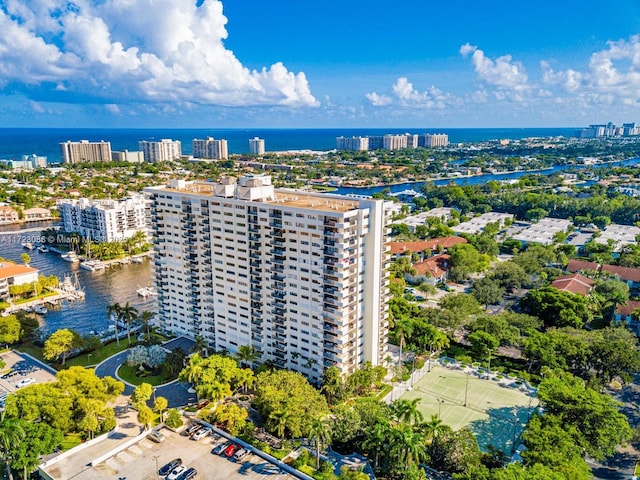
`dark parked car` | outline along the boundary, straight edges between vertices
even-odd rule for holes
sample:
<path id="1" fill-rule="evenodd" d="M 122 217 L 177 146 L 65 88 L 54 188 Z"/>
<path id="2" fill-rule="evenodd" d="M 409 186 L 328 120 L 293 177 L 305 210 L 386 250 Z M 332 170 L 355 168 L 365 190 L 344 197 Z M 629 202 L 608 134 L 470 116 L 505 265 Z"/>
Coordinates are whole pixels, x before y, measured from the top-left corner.
<path id="1" fill-rule="evenodd" d="M 178 466 L 182 464 L 182 460 L 180 458 L 176 458 L 162 467 L 161 467 L 159 471 L 158 470 L 159 475 L 163 476 L 167 475 L 172 471 Z"/>
<path id="2" fill-rule="evenodd" d="M 182 474 L 179 478 L 179 480 L 190 480 L 196 477 L 197 473 L 196 469 L 192 467 L 193 468 L 190 468 Z"/>

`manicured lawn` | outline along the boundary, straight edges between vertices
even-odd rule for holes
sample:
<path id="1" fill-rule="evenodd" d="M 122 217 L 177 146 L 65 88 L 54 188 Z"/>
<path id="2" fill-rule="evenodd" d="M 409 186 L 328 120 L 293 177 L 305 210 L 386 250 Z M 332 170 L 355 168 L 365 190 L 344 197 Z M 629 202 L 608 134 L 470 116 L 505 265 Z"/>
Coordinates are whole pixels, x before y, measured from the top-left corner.
<path id="1" fill-rule="evenodd" d="M 45 360 L 42 356 L 42 348 L 38 346 L 34 345 L 21 345 L 16 347 L 16 350 L 26 353 L 43 362 L 44 363 L 49 364 L 49 361 Z"/>
<path id="2" fill-rule="evenodd" d="M 82 435 L 78 433 L 74 434 L 69 434 L 65 436 L 61 444 L 61 448 L 64 452 L 82 443 Z"/>
<path id="3" fill-rule="evenodd" d="M 169 382 L 178 377 L 167 377 L 163 372 L 158 375 L 137 376 L 137 367 L 131 367 L 123 363 L 118 370 L 118 376 L 127 382 L 135 385 L 139 385 L 143 383 L 147 383 L 154 386 Z"/>
<path id="4" fill-rule="evenodd" d="M 115 341 L 103 346 L 88 354 L 82 354 L 79 356 L 66 361 L 65 367 L 76 366 L 83 366 L 96 365 L 111 356 L 124 350 L 129 346 L 126 340 L 121 340 L 119 345 Z"/>

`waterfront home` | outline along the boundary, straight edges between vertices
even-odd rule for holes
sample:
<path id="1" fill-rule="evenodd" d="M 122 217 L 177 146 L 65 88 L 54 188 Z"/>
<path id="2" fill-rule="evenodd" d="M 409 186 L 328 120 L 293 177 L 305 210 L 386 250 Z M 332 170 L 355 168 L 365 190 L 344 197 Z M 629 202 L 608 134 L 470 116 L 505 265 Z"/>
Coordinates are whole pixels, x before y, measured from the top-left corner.
<path id="1" fill-rule="evenodd" d="M 16 285 L 21 285 L 39 281 L 38 280 L 38 270 L 29 266 L 16 264 L 7 262 L 0 263 L 0 300 L 6 300 L 9 296 L 9 287 Z"/>
<path id="2" fill-rule="evenodd" d="M 14 208 L 7 206 L 0 206 L 0 225 L 9 224 L 15 223 L 19 221 L 18 212 Z"/>
<path id="3" fill-rule="evenodd" d="M 35 208 L 25 209 L 23 212 L 25 222 L 38 221 L 43 221 L 50 220 L 53 218 L 50 210 L 45 208 L 33 207 Z"/>

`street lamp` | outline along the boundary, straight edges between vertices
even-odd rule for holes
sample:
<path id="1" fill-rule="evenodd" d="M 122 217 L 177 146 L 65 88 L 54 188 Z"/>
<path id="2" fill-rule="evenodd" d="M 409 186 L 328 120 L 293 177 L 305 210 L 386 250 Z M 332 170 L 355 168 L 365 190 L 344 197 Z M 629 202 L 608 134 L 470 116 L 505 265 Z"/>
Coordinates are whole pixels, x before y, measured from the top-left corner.
<path id="1" fill-rule="evenodd" d="M 88 354 L 88 362 L 87 366 L 91 365 L 91 361 L 92 353 L 88 353 L 87 356 Z"/>

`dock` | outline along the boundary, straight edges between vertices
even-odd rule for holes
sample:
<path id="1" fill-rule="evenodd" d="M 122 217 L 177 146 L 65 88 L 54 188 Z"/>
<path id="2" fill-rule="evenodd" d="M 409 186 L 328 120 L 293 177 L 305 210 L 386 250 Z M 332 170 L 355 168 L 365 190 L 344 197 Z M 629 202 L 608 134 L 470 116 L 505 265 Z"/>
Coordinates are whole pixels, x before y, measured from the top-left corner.
<path id="1" fill-rule="evenodd" d="M 48 305 L 52 306 L 57 305 L 64 300 L 71 301 L 75 301 L 84 300 L 84 292 L 80 290 L 70 291 L 57 288 L 54 295 L 49 295 L 49 296 L 15 304 L 11 302 L 9 306 L 4 310 L 5 315 L 9 315 L 21 310 L 32 309 L 37 306 L 44 306 Z"/>

